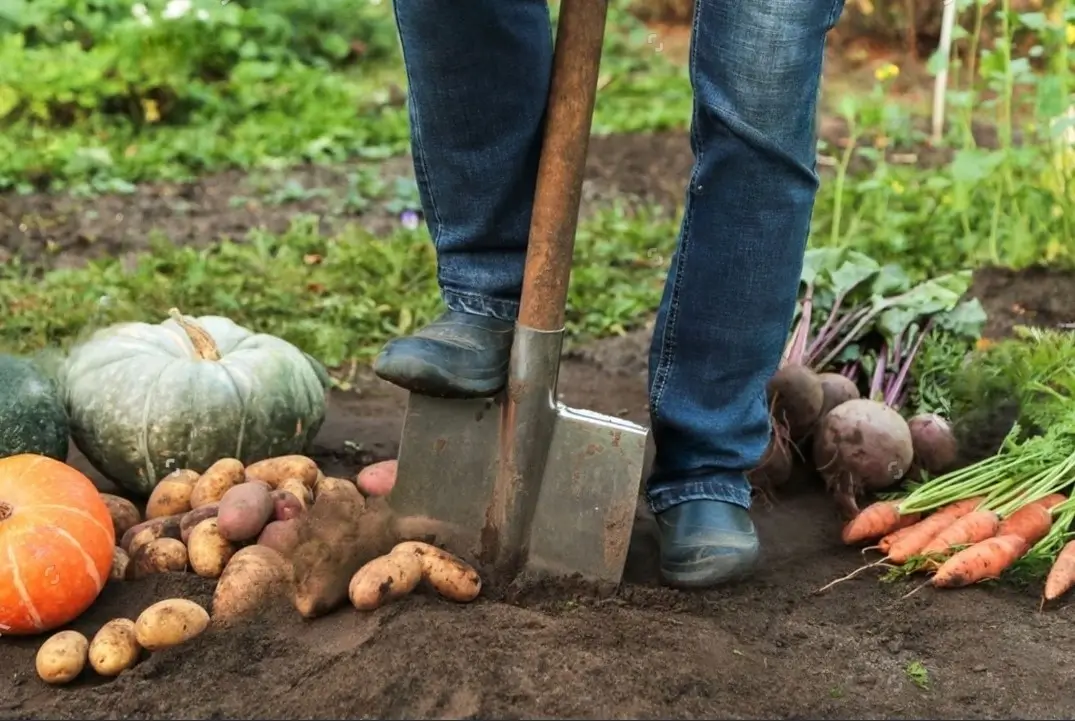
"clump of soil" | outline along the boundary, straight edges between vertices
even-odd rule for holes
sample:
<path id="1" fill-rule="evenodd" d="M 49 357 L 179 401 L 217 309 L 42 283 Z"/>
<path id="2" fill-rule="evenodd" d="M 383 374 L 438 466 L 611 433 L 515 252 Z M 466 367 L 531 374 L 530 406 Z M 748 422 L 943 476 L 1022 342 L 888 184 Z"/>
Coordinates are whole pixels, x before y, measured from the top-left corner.
<path id="1" fill-rule="evenodd" d="M 397 539 L 393 515 L 382 499 L 371 499 L 369 504 L 364 504 L 360 495 L 321 495 L 303 518 L 298 533 L 298 542 L 290 557 L 293 573 L 295 606 L 304 617 L 316 618 L 338 607 L 347 597 L 349 581 L 362 565 L 391 550 Z"/>

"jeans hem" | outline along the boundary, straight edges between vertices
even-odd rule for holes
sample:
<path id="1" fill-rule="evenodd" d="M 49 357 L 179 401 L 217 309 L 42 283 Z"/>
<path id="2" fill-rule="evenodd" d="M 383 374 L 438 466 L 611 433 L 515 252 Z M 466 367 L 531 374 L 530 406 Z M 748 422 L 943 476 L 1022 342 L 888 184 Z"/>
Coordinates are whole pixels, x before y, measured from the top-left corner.
<path id="1" fill-rule="evenodd" d="M 499 299 L 494 299 L 474 294 L 442 289 L 442 297 L 449 310 L 494 318 L 508 322 L 515 322 L 518 315 L 519 306 L 517 302 Z"/>
<path id="2" fill-rule="evenodd" d="M 749 482 L 742 475 L 728 477 L 657 484 L 646 489 L 646 497 L 651 510 L 654 514 L 658 514 L 684 502 L 699 500 L 720 501 L 733 504 L 749 510 L 751 503 L 751 494 Z"/>

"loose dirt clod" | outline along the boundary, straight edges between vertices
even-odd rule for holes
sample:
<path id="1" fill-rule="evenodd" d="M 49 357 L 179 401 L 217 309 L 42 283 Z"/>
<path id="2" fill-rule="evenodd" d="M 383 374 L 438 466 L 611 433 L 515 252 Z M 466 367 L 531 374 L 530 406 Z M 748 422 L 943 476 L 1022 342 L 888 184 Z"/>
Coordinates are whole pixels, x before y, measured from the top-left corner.
<path id="1" fill-rule="evenodd" d="M 390 551 L 397 539 L 393 514 L 385 503 L 378 499 L 363 503 L 362 499 L 345 494 L 324 494 L 317 499 L 301 522 L 298 532 L 298 542 L 291 554 L 295 607 L 305 618 L 315 618 L 334 610 L 347 599 L 348 584 L 358 569 L 371 560 Z"/>

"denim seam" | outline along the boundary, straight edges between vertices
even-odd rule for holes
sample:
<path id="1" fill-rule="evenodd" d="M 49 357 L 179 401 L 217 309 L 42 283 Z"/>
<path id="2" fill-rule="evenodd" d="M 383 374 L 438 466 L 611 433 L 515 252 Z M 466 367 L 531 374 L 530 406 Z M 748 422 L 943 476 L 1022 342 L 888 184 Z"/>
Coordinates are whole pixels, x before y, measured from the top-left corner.
<path id="1" fill-rule="evenodd" d="M 404 63 L 405 77 L 408 85 L 409 101 L 409 110 L 412 115 L 411 128 L 414 140 L 412 152 L 421 174 L 424 178 L 435 225 L 435 229 L 431 238 L 435 248 L 439 246 L 439 238 L 442 232 L 443 224 L 434 193 L 430 173 L 418 120 L 418 106 L 413 100 L 413 91 L 414 83 L 408 68 Z M 393 2 L 393 10 L 397 27 L 401 29 L 403 25 L 400 20 L 398 6 Z M 399 34 L 401 46 L 405 45 L 404 33 L 400 30 Z"/>
<path id="2" fill-rule="evenodd" d="M 693 216 L 693 205 L 688 199 L 681 226 L 675 276 L 669 280 L 672 284 L 668 315 L 661 341 L 661 349 L 650 400 L 650 412 L 656 416 L 664 394 L 674 365 L 674 354 L 677 343 L 676 327 L 679 313 L 679 298 L 688 248 L 691 223 Z M 696 150 L 696 156 L 687 188 L 687 196 L 694 192 L 704 150 L 698 127 L 699 115 L 697 98 L 692 104 L 691 136 Z M 692 37 L 689 72 L 693 87 L 696 81 L 698 27 L 700 22 L 700 6 L 704 0 L 698 0 L 695 4 L 692 22 Z"/>
<path id="3" fill-rule="evenodd" d="M 480 315 L 487 315 L 508 322 L 515 322 L 518 312 L 518 303 L 514 301 L 491 298 L 477 294 L 454 290 L 442 289 L 441 294 L 450 310 Z"/>
<path id="4" fill-rule="evenodd" d="M 694 501 L 720 501 L 749 509 L 751 496 L 748 483 L 741 489 L 732 484 L 717 478 L 712 479 L 694 480 L 668 487 L 659 487 L 655 489 L 647 489 L 646 499 L 651 511 L 658 514 L 683 503 Z"/>
<path id="5" fill-rule="evenodd" d="M 831 30 L 837 25 L 845 6 L 845 0 L 834 0 L 828 19 L 827 24 L 828 29 Z"/>

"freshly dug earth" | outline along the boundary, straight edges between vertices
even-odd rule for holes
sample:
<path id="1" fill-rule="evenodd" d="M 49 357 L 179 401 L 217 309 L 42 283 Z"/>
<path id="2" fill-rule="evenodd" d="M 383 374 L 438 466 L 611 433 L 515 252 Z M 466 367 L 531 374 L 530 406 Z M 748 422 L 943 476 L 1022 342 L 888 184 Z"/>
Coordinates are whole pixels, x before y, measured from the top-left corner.
<path id="1" fill-rule="evenodd" d="M 624 588 L 612 599 L 596 600 L 571 587 L 536 589 L 459 606 L 421 594 L 366 615 L 347 608 L 315 621 L 304 622 L 292 608 L 271 608 L 254 622 L 226 630 L 211 630 L 187 646 L 157 653 L 111 682 L 88 674 L 67 688 L 46 687 L 34 674 L 34 654 L 43 639 L 0 638 L 0 718 L 599 718 L 1064 718 L 1075 704 L 1067 673 L 1075 661 L 1074 611 L 1064 606 L 1039 615 L 1033 595 L 1002 588 L 919 594 L 901 601 L 907 587 L 881 585 L 868 573 L 817 597 L 814 590 L 860 565 L 859 555 L 839 543 L 839 520 L 828 498 L 807 489 L 754 509 L 766 553 L 757 576 L 735 587 L 704 593 L 681 593 L 656 586 L 651 518 L 641 509 Z M 163 228 L 179 243 L 240 234 L 256 222 L 280 230 L 296 209 L 333 215 L 313 201 L 281 206 L 232 204 L 242 178 L 226 173 L 189 186 L 149 186 L 135 195 L 79 201 L 61 196 L 0 197 L 0 263 L 7 253 L 27 253 L 55 268 L 104 254 L 126 255 L 142 250 L 149 230 Z M 691 162 L 684 135 L 616 137 L 591 144 L 587 202 L 625 196 L 676 205 Z M 344 476 L 375 460 L 395 456 L 405 395 L 369 378 L 358 393 L 333 393 L 327 421 L 316 441 L 315 457 L 328 475 Z M 648 333 L 642 332 L 573 351 L 560 376 L 569 404 L 645 421 Z M 977 274 L 973 291 L 991 313 L 986 335 L 1000 337 L 1017 324 L 1075 323 L 1075 275 L 1048 270 L 1018 274 L 988 270 Z M 74 627 L 89 634 L 114 617 L 132 618 L 155 601 L 180 596 L 209 606 L 213 583 L 191 574 L 171 574 L 110 586 Z M 344 180 L 326 171 L 303 184 L 342 188 Z M 384 213 L 359 219 L 376 233 L 395 221 Z M 63 251 L 47 257 L 37 253 L 46 245 Z M 90 470 L 75 451 L 72 463 Z M 115 490 L 94 474 L 102 490 Z"/>
<path id="2" fill-rule="evenodd" d="M 1068 670 L 1075 662 L 1075 610 L 1063 606 L 1041 614 L 1032 594 L 1000 587 L 936 593 L 925 590 L 904 601 L 905 585 L 883 585 L 867 574 L 816 597 L 815 589 L 859 565 L 858 553 L 839 545 L 839 522 L 830 501 L 809 488 L 754 510 L 766 551 L 759 574 L 738 586 L 705 593 L 682 593 L 655 586 L 652 520 L 642 511 L 624 587 L 616 597 L 599 601 L 570 586 L 537 588 L 460 607 L 424 594 L 368 614 L 348 608 L 307 623 L 291 608 L 271 608 L 253 623 L 226 630 L 212 630 L 184 647 L 157 653 L 111 682 L 88 675 L 67 688 L 47 687 L 34 676 L 33 657 L 41 640 L 0 639 L 0 719 L 65 718 L 818 718 L 1063 718 L 1075 704 L 1075 691 L 1067 690 Z M 402 393 L 369 379 L 362 394 L 335 394 L 315 454 L 327 474 L 346 475 L 373 459 L 393 455 L 402 417 Z M 562 382 L 568 403 L 645 420 L 643 333 L 588 349 L 565 362 Z M 1075 321 L 1075 278 L 1054 278 L 1050 293 L 1043 278 L 992 274 L 976 284 L 995 319 L 989 332 L 1000 335 L 1014 322 Z M 117 615 L 133 618 L 152 602 L 177 595 L 208 605 L 213 585 L 191 574 L 172 574 L 110 586 L 74 628 L 90 633 Z"/>

